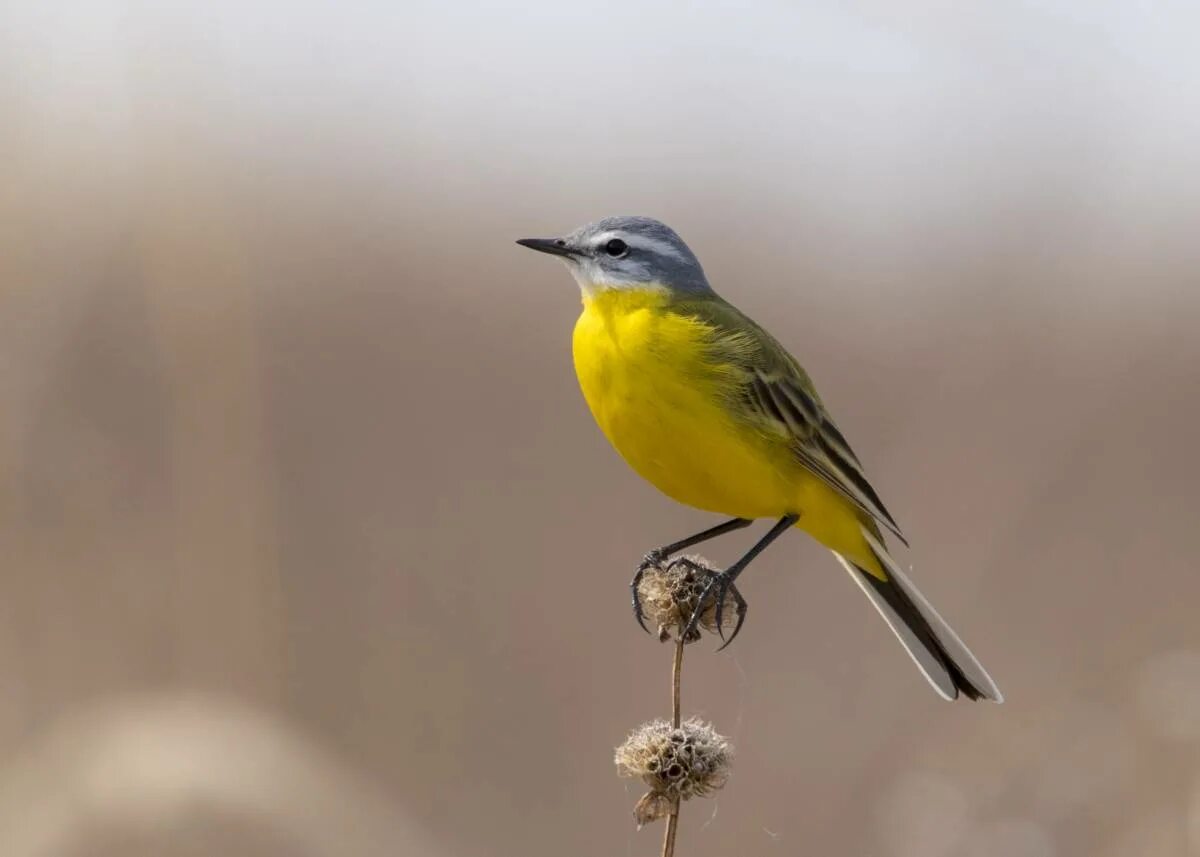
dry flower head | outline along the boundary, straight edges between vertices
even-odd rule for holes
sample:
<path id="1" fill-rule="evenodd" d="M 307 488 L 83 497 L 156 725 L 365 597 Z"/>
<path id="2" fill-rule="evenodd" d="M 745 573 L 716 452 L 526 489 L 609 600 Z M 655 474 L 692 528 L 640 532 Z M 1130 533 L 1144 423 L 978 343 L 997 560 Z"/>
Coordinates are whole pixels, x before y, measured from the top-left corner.
<path id="1" fill-rule="evenodd" d="M 641 778 L 650 790 L 635 806 L 635 817 L 639 827 L 670 813 L 675 801 L 707 796 L 724 786 L 728 778 L 733 749 L 727 739 L 697 718 L 691 718 L 676 728 L 667 720 L 657 720 L 644 724 L 634 731 L 616 751 L 615 760 L 620 776 Z"/>
<path id="2" fill-rule="evenodd" d="M 701 555 L 677 558 L 664 566 L 652 567 L 645 572 L 638 586 L 638 593 L 645 616 L 657 626 L 660 641 L 676 638 L 687 625 L 698 605 L 705 589 L 718 572 Z M 698 625 L 711 633 L 717 633 L 715 594 L 711 593 L 705 600 Z M 727 598 L 722 613 L 722 625 L 725 630 L 730 629 L 736 620 L 736 610 L 731 598 Z M 683 641 L 689 643 L 700 639 L 699 627 Z"/>

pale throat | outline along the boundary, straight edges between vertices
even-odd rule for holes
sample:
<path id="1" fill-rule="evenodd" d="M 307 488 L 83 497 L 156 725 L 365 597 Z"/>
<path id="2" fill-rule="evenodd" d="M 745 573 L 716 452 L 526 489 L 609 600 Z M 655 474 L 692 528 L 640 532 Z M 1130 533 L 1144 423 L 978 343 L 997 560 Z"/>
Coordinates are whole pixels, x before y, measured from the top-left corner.
<path id="1" fill-rule="evenodd" d="M 670 291 L 668 286 L 659 282 L 635 280 L 614 276 L 590 260 L 581 263 L 564 260 L 566 266 L 579 286 L 585 300 L 610 292 L 643 293 L 648 296 L 664 294 Z"/>

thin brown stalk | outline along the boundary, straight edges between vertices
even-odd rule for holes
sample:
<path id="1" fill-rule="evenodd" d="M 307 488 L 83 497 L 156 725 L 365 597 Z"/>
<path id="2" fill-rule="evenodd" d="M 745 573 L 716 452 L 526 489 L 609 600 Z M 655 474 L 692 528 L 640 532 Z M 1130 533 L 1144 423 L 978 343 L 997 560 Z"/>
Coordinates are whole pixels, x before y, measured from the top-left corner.
<path id="1" fill-rule="evenodd" d="M 684 642 L 681 638 L 676 640 L 672 671 L 672 723 L 675 730 L 681 727 L 681 676 L 684 647 Z M 675 796 L 667 821 L 662 850 L 662 857 L 673 857 L 677 832 L 680 806 L 680 798 Z"/>
<path id="2" fill-rule="evenodd" d="M 681 728 L 681 677 L 684 643 L 681 639 L 676 641 L 672 672 L 672 724 L 675 729 Z"/>

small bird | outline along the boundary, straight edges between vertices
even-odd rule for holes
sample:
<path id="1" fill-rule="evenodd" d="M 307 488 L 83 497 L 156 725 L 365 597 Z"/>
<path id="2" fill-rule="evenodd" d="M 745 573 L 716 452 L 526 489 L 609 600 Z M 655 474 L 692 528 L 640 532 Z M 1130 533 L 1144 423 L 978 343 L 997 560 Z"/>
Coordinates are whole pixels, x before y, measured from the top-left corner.
<path id="1" fill-rule="evenodd" d="M 879 612 L 940 696 L 1003 701 L 999 689 L 962 641 L 919 592 L 887 550 L 883 529 L 907 545 L 901 530 L 866 477 L 862 465 L 825 408 L 804 368 L 765 330 L 715 292 L 694 253 L 671 228 L 652 218 L 624 216 L 601 219 L 559 238 L 521 239 L 517 244 L 561 258 L 581 288 L 583 309 L 574 329 L 573 354 L 578 379 L 591 412 L 606 437 L 634 471 L 675 501 L 732 519 L 648 553 L 633 580 L 635 618 L 645 627 L 636 588 L 643 572 L 682 550 L 769 517 L 776 523 L 744 556 L 713 577 L 705 596 L 714 595 L 719 614 L 729 596 L 737 606 L 738 622 L 726 645 L 735 637 L 745 619 L 746 603 L 733 584 L 751 561 L 784 532 L 797 526 L 832 551 Z M 684 634 L 695 631 L 699 609 Z"/>

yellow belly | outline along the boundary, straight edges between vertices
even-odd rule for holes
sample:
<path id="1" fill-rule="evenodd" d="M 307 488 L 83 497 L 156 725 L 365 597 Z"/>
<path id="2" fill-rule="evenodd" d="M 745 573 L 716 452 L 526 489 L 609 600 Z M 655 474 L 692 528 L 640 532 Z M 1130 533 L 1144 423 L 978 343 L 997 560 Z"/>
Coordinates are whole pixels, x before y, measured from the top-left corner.
<path id="1" fill-rule="evenodd" d="M 845 499 L 800 465 L 781 438 L 764 435 L 732 419 L 724 403 L 731 381 L 703 360 L 706 329 L 695 321 L 662 310 L 667 295 L 654 291 L 613 290 L 585 299 L 584 310 L 575 327 L 573 346 L 575 366 L 582 390 L 594 418 L 612 445 L 637 473 L 675 501 L 707 511 L 746 519 L 800 514 L 799 525 L 827 547 L 874 566 L 861 534 L 859 515 Z"/>
<path id="2" fill-rule="evenodd" d="M 700 328 L 687 319 L 661 312 L 659 296 L 652 292 L 608 292 L 587 301 L 574 334 L 574 360 L 582 390 L 596 420 L 608 439 L 634 470 L 674 500 L 706 510 L 743 517 L 762 517 L 786 514 L 794 500 L 794 489 L 769 446 L 733 422 L 722 407 L 720 381 L 701 361 Z"/>

